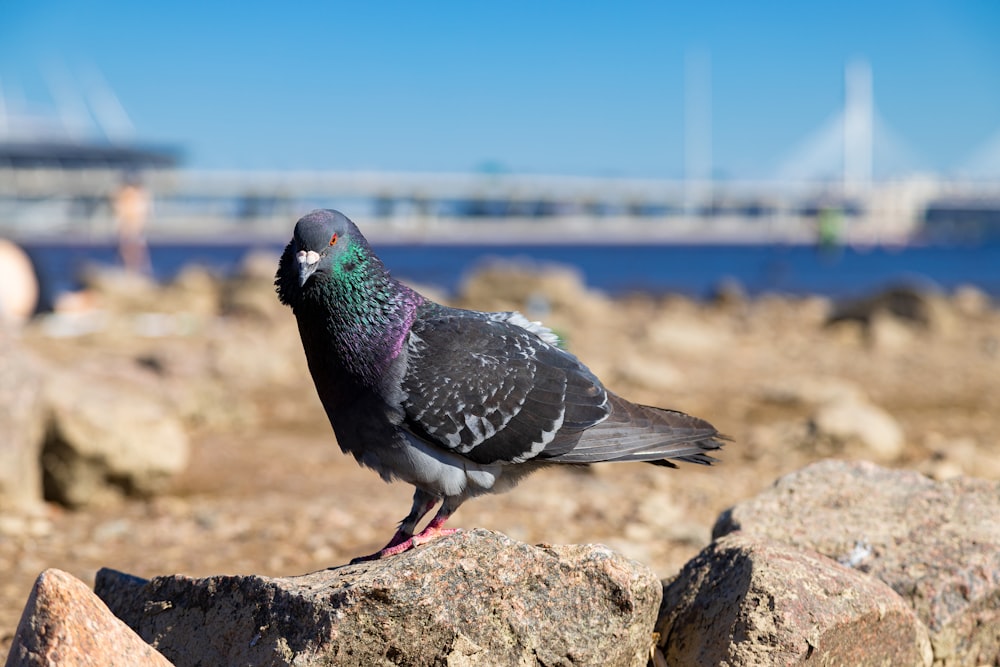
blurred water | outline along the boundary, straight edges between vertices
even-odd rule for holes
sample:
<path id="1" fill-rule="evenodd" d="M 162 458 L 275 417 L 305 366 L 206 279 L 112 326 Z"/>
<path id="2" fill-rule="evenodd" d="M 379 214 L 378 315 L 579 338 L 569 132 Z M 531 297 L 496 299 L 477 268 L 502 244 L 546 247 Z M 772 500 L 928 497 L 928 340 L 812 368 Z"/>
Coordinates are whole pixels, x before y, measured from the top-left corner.
<path id="1" fill-rule="evenodd" d="M 750 296 L 771 292 L 790 294 L 819 294 L 837 298 L 859 296 L 899 282 L 917 283 L 949 290 L 963 284 L 972 284 L 1000 299 L 1000 242 L 977 246 L 922 246 L 899 248 L 843 248 L 825 249 L 801 245 L 435 245 L 375 245 L 376 251 L 395 276 L 454 292 L 464 277 L 491 258 L 523 259 L 538 263 L 554 263 L 578 267 L 588 285 L 616 296 L 634 291 L 682 293 L 694 297 L 706 297 L 724 280 L 737 281 Z M 87 264 L 118 264 L 116 249 L 112 246 L 37 242 L 25 245 L 41 282 L 44 308 L 58 293 L 78 287 L 78 275 Z M 156 278 L 170 281 L 185 264 L 200 264 L 223 276 L 231 275 L 249 252 L 262 251 L 278 256 L 282 245 L 214 244 L 157 244 L 149 247 Z"/>

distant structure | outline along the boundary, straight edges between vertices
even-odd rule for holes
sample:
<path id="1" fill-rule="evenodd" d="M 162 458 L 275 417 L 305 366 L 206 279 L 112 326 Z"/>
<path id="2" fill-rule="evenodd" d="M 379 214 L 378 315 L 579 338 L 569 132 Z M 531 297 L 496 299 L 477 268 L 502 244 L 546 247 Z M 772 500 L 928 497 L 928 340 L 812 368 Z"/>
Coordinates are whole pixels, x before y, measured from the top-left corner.
<path id="1" fill-rule="evenodd" d="M 1000 134 L 977 155 L 973 166 L 998 169 L 996 177 L 959 180 L 915 173 L 913 155 L 879 117 L 874 97 L 872 68 L 863 59 L 846 64 L 843 107 L 788 155 L 772 179 L 746 181 L 714 178 L 710 57 L 707 51 L 688 51 L 684 64 L 684 175 L 675 179 L 591 177 L 487 172 L 442 173 L 367 171 L 199 171 L 181 168 L 177 150 L 137 144 L 125 111 L 103 83 L 91 85 L 90 107 L 71 103 L 73 113 L 60 112 L 57 119 L 8 107 L 0 90 L 0 234 L 13 237 L 115 238 L 115 214 L 108 202 L 126 173 L 140 173 L 157 212 L 147 231 L 151 243 L 164 238 L 193 239 L 225 235 L 286 240 L 288 222 L 315 207 L 342 208 L 370 226 L 372 238 L 416 242 L 429 237 L 480 242 L 526 239 L 536 242 L 596 241 L 761 243 L 896 244 L 939 238 L 977 241 L 1000 237 Z M 92 117 L 98 132 L 83 133 L 82 116 Z"/>
<path id="2" fill-rule="evenodd" d="M 7 103 L 3 89 L 0 89 L 0 169 L 84 169 L 103 168 L 121 170 L 135 170 L 147 168 L 169 168 L 177 165 L 179 155 L 176 150 L 137 144 L 134 140 L 132 124 L 117 98 L 95 69 L 82 78 L 87 82 L 86 95 L 76 94 L 70 83 L 72 78 L 64 70 L 58 70 L 58 76 L 50 76 L 53 99 L 63 101 L 54 115 L 15 107 Z"/>
<path id="3" fill-rule="evenodd" d="M 135 141 L 132 124 L 117 98 L 95 69 L 83 77 L 72 77 L 64 68 L 49 79 L 52 98 L 58 105 L 54 111 L 9 104 L 0 89 L 0 222 L 4 227 L 0 232 L 10 234 L 20 230 L 43 234 L 62 233 L 67 227 L 83 235 L 113 231 L 113 217 L 108 200 L 125 175 L 174 170 L 180 163 L 180 152 L 173 148 L 146 145 Z M 82 93 L 75 89 L 74 82 L 80 82 L 86 86 Z"/>
<path id="4" fill-rule="evenodd" d="M 990 138 L 973 152 L 959 167 L 959 175 L 965 178 L 980 180 L 989 180 L 1000 181 L 1000 127 Z"/>
<path id="5" fill-rule="evenodd" d="M 684 143 L 685 209 L 690 212 L 703 205 L 711 194 L 712 168 L 711 72 L 710 54 L 705 50 L 693 50 L 685 53 Z"/>
<path id="6" fill-rule="evenodd" d="M 843 113 L 843 184 L 845 192 L 850 194 L 866 191 L 872 184 L 873 150 L 873 130 L 874 114 L 871 67 L 866 61 L 857 60 L 848 64 L 845 70 L 845 101 Z"/>
<path id="7" fill-rule="evenodd" d="M 920 159 L 879 116 L 874 98 L 872 69 L 866 60 L 858 59 L 847 63 L 844 72 L 844 106 L 791 151 L 776 169 L 775 179 L 785 182 L 820 181 L 839 183 L 845 196 L 857 196 L 870 189 L 875 182 L 889 178 L 904 178 L 912 175 L 918 171 Z"/>

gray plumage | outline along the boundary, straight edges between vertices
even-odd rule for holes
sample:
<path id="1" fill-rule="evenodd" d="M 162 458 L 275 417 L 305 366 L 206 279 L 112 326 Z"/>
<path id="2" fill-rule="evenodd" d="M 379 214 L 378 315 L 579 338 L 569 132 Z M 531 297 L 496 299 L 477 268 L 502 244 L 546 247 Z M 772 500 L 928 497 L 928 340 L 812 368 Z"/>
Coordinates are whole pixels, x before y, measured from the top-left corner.
<path id="1" fill-rule="evenodd" d="M 281 258 L 275 282 L 280 300 L 294 310 L 312 378 L 341 448 L 388 480 L 400 479 L 416 487 L 413 506 L 387 547 L 370 557 L 390 556 L 443 532 L 442 525 L 466 498 L 507 490 L 532 471 L 549 464 L 585 464 L 610 461 L 642 461 L 676 468 L 672 461 L 708 464 L 714 460 L 706 453 L 721 447 L 719 432 L 706 421 L 675 411 L 634 404 L 608 391 L 576 357 L 559 348 L 553 332 L 515 312 L 487 313 L 451 308 L 430 301 L 392 278 L 355 225 L 339 211 L 317 210 L 300 219 Z M 442 507 L 421 535 L 412 536 L 418 521 L 440 500 Z"/>

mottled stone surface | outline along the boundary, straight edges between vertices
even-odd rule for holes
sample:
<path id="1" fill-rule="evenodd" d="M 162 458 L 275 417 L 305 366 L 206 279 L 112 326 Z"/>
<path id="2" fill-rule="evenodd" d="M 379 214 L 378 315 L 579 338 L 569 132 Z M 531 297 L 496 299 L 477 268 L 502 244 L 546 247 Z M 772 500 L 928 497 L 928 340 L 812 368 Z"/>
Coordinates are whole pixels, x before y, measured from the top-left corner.
<path id="1" fill-rule="evenodd" d="M 98 573 L 96 591 L 123 620 L 177 665 L 309 665 L 452 664 L 475 665 L 645 665 L 652 642 L 652 633 L 661 596 L 661 584 L 650 570 L 601 546 L 529 546 L 483 529 L 450 536 L 389 559 L 330 569 L 296 577 L 223 576 L 195 579 L 179 576 L 160 577 L 146 581 L 107 569 Z"/>
<path id="2" fill-rule="evenodd" d="M 42 501 L 42 479 L 40 456 L 47 412 L 41 397 L 43 392 L 43 366 L 28 352 L 0 332 L 0 428 L 0 510 L 31 507 Z"/>
<path id="3" fill-rule="evenodd" d="M 46 392 L 52 414 L 42 454 L 46 498 L 72 506 L 82 506 L 100 501 L 101 495 L 111 489 L 131 494 L 150 495 L 161 491 L 170 480 L 186 466 L 189 458 L 189 438 L 183 426 L 164 397 L 149 393 L 146 387 L 103 377 L 63 371 L 50 377 Z"/>
<path id="4" fill-rule="evenodd" d="M 759 538 L 735 534 L 713 543 L 692 560 L 666 588 L 658 626 L 660 648 L 669 665 L 715 665 L 744 666 L 809 664 L 866 666 L 931 665 L 931 650 L 927 632 L 906 602 L 882 582 L 839 564 L 819 554 Z"/>
<path id="5" fill-rule="evenodd" d="M 887 469 L 864 462 L 821 461 L 779 479 L 771 489 L 724 512 L 712 530 L 715 538 L 737 531 L 816 551 L 884 581 L 906 600 L 929 630 L 937 665 L 967 665 L 996 664 L 1000 658 L 1000 483 L 963 476 L 938 483 L 916 472 Z"/>
<path id="6" fill-rule="evenodd" d="M 169 661 L 142 640 L 110 612 L 107 607 L 85 584 L 66 572 L 54 568 L 43 572 L 36 581 L 22 615 L 6 663 L 6 667 L 169 667 Z"/>

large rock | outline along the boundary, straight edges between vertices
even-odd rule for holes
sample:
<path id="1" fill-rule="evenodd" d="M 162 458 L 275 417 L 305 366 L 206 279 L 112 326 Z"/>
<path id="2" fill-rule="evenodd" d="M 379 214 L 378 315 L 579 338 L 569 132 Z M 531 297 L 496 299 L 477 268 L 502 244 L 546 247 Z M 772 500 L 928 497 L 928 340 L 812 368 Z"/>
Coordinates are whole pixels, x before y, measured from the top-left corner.
<path id="1" fill-rule="evenodd" d="M 220 576 L 199 579 L 171 575 L 146 581 L 106 569 L 97 573 L 96 592 L 118 616 L 177 665 L 364 665 L 397 664 L 422 665 L 645 665 L 652 643 L 652 633 L 661 596 L 661 584 L 650 570 L 601 546 L 527 546 L 490 531 L 475 530 L 436 540 L 427 545 L 386 560 L 336 568 L 296 577 Z"/>
<path id="2" fill-rule="evenodd" d="M 42 499 L 42 476 L 40 460 L 47 410 L 42 399 L 44 387 L 42 367 L 37 360 L 11 341 L 0 338 L 0 364 L 4 368 L 0 375 L 0 511 L 16 508 L 28 508 L 40 503 Z"/>
<path id="3" fill-rule="evenodd" d="M 906 442 L 904 433 L 898 422 L 885 410 L 871 403 L 860 386 L 840 378 L 828 376 L 795 376 L 788 378 L 765 380 L 752 391 L 762 401 L 785 411 L 808 414 L 807 433 L 793 445 L 821 452 L 842 452 L 858 445 L 867 457 L 888 461 L 897 458 L 903 453 Z"/>
<path id="4" fill-rule="evenodd" d="M 660 649 L 669 665 L 723 665 L 748 667 L 802 664 L 868 666 L 901 665 L 931 665 L 932 654 L 927 632 L 906 602 L 884 583 L 816 553 L 737 533 L 715 542 L 686 564 L 679 576 L 665 588 L 661 617 L 657 627 Z"/>
<path id="5" fill-rule="evenodd" d="M 6 667 L 101 667 L 130 666 L 169 667 L 170 663 L 161 654 L 144 642 L 121 621 L 112 614 L 107 607 L 85 584 L 66 572 L 49 568 L 37 578 L 24 610 L 9 652 Z"/>
<path id="6" fill-rule="evenodd" d="M 836 449 L 854 440 L 862 445 L 868 453 L 881 460 L 891 460 L 901 455 L 905 446 L 905 436 L 897 421 L 887 412 L 881 408 L 863 400 L 841 400 L 824 404 L 817 409 L 810 422 L 814 437 L 830 440 Z"/>
<path id="7" fill-rule="evenodd" d="M 477 270 L 464 280 L 460 288 L 460 300 L 474 304 L 496 304 L 492 306 L 475 306 L 480 309 L 491 308 L 504 309 L 512 306 L 529 310 L 533 300 L 542 299 L 549 304 L 571 304 L 592 295 L 585 285 L 583 275 L 575 268 L 554 263 L 538 263 L 526 258 L 515 260 L 494 259 L 485 261 Z"/>
<path id="8" fill-rule="evenodd" d="M 265 327 L 257 326 L 243 322 L 229 322 L 219 327 L 207 346 L 208 357 L 207 362 L 208 370 L 227 387 L 239 387 L 244 391 L 282 387 L 292 387 L 302 384 L 303 375 L 307 373 L 302 346 L 290 310 L 288 318 Z"/>
<path id="9" fill-rule="evenodd" d="M 903 284 L 888 288 L 872 295 L 839 303 L 830 316 L 830 321 L 853 320 L 869 323 L 872 318 L 880 314 L 888 314 L 908 322 L 928 327 L 940 326 L 946 317 L 947 304 L 934 285 L 911 285 Z"/>
<path id="10" fill-rule="evenodd" d="M 0 238 L 0 327 L 10 325 L 16 326 L 23 325 L 33 314 L 37 305 L 39 294 L 39 285 L 32 262 L 26 253 L 19 247 L 6 239 Z"/>
<path id="11" fill-rule="evenodd" d="M 772 378 L 765 378 L 752 392 L 764 402 L 791 408 L 812 409 L 826 405 L 844 402 L 854 402 L 867 400 L 863 389 L 858 385 L 842 378 L 825 375 L 813 376 L 795 376 L 782 375 Z"/>
<path id="12" fill-rule="evenodd" d="M 723 513 L 712 531 L 716 538 L 738 531 L 817 551 L 880 579 L 906 599 L 930 631 L 936 665 L 994 665 L 1000 655 L 1000 483 L 961 477 L 938 483 L 915 472 L 890 470 L 868 463 L 822 461 L 779 479 L 771 489 Z"/>
<path id="13" fill-rule="evenodd" d="M 239 269 L 234 276 L 225 282 L 222 293 L 222 310 L 224 314 L 255 319 L 265 322 L 281 322 L 294 319 L 287 307 L 278 300 L 275 290 L 274 281 L 279 259 L 277 253 L 265 251 L 255 251 L 247 254 L 242 261 Z"/>
<path id="14" fill-rule="evenodd" d="M 162 491 L 171 478 L 185 468 L 189 457 L 189 439 L 179 420 L 168 407 L 167 400 L 150 393 L 146 387 L 99 376 L 63 371 L 49 379 L 47 392 L 52 414 L 42 454 L 45 496 L 49 499 L 72 506 L 79 506 L 100 502 L 110 491 L 138 495 L 150 495 Z"/>
<path id="15" fill-rule="evenodd" d="M 221 290 L 220 279 L 207 268 L 196 264 L 189 264 L 181 269 L 170 284 L 160 288 L 154 309 L 151 304 L 146 304 L 146 309 L 164 313 L 183 313 L 199 319 L 209 319 L 220 313 Z"/>
<path id="16" fill-rule="evenodd" d="M 717 321 L 710 319 L 702 312 L 676 312 L 676 309 L 664 309 L 645 323 L 645 337 L 653 347 L 669 357 L 685 357 L 714 354 L 721 348 L 732 344 L 730 332 Z"/>
<path id="17" fill-rule="evenodd" d="M 532 320 L 540 319 L 548 325 L 572 325 L 569 330 L 608 319 L 612 308 L 610 300 L 604 295 L 587 287 L 581 273 L 573 267 L 550 263 L 538 263 L 527 259 L 513 260 L 494 259 L 486 262 L 462 283 L 457 305 L 482 310 L 518 310 Z"/>
<path id="18" fill-rule="evenodd" d="M 120 268 L 96 265 L 87 265 L 79 276 L 84 288 L 94 295 L 103 308 L 116 313 L 126 313 L 145 312 L 151 310 L 151 305 L 158 304 L 161 288 L 150 276 L 126 271 Z"/>

